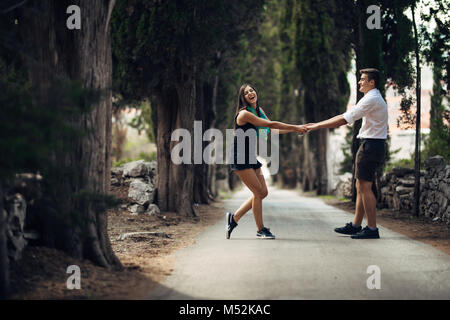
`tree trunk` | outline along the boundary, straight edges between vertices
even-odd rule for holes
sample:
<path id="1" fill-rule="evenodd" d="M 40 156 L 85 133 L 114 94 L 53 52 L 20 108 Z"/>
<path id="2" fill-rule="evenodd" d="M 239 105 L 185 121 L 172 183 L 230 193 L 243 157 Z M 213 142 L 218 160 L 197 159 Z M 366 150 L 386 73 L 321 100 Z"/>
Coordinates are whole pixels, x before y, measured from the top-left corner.
<path id="1" fill-rule="evenodd" d="M 32 85 L 36 87 L 36 99 L 41 102 L 50 101 L 51 95 L 47 89 L 56 81 L 62 80 L 79 81 L 85 89 L 92 89 L 102 92 L 101 98 L 91 110 L 79 116 L 72 116 L 69 121 L 78 131 L 86 133 L 72 144 L 72 150 L 55 152 L 54 165 L 70 172 L 71 176 L 53 180 L 51 188 L 55 193 L 45 195 L 52 209 L 53 214 L 42 212 L 42 218 L 46 227 L 44 244 L 62 249 L 77 259 L 88 258 L 102 267 L 120 269 L 122 266 L 112 250 L 107 231 L 107 218 L 105 210 L 97 208 L 98 202 L 88 195 L 106 195 L 110 189 L 111 149 L 111 134 L 112 126 L 111 99 L 112 67 L 109 28 L 109 20 L 116 0 L 101 0 L 88 3 L 80 0 L 62 1 L 41 0 L 32 2 L 26 13 L 25 25 L 27 37 L 30 41 L 33 56 L 30 60 L 29 76 Z M 81 8 L 81 29 L 70 30 L 66 27 L 67 7 L 74 4 Z"/>
<path id="2" fill-rule="evenodd" d="M 206 82 L 205 82 L 197 86 L 196 97 L 196 112 L 195 121 L 201 121 L 202 132 L 197 133 L 198 139 L 197 144 L 201 146 L 201 148 L 194 148 L 194 152 L 201 154 L 202 162 L 201 164 L 194 164 L 194 202 L 201 204 L 208 204 L 210 199 L 209 193 L 208 169 L 209 165 L 205 163 L 202 155 L 205 147 L 207 146 L 208 142 L 202 141 L 203 133 L 211 127 L 211 120 L 209 116 L 212 100 L 212 94 L 211 90 Z"/>
<path id="3" fill-rule="evenodd" d="M 211 120 L 210 127 L 214 128 L 216 124 L 217 112 L 217 91 L 218 89 L 219 77 L 217 73 L 214 77 L 212 92 L 212 98 L 211 117 L 210 115 Z M 208 174 L 209 194 L 212 201 L 217 197 L 218 191 L 217 193 L 216 178 L 216 162 L 213 164 L 208 166 Z M 220 52 L 218 55 L 218 59 L 220 59 Z M 217 162 L 217 157 L 216 160 Z"/>
<path id="4" fill-rule="evenodd" d="M 323 129 L 319 131 L 319 142 L 317 150 L 317 155 L 318 161 L 317 166 L 318 172 L 318 176 L 317 195 L 326 195 L 328 192 L 328 181 L 327 158 L 327 153 L 328 139 L 329 129 Z"/>
<path id="5" fill-rule="evenodd" d="M 414 212 L 415 216 L 419 216 L 420 210 L 420 157 L 421 119 L 421 71 L 420 64 L 418 36 L 415 18 L 415 2 L 413 2 L 411 7 L 412 13 L 413 24 L 415 43 L 416 72 L 416 101 L 417 105 L 416 116 L 416 125 L 415 148 L 415 174 L 414 197 Z"/>
<path id="6" fill-rule="evenodd" d="M 171 141 L 171 135 L 173 131 L 179 128 L 187 129 L 193 138 L 193 130 L 195 110 L 196 94 L 195 70 L 188 70 L 183 72 L 180 78 L 184 80 L 178 84 L 175 88 L 161 89 L 156 93 L 157 103 L 157 113 L 158 123 L 157 130 L 158 170 L 157 193 L 158 205 L 162 211 L 173 211 L 185 216 L 196 216 L 193 206 L 194 198 L 194 172 L 193 157 L 191 157 L 191 164 L 183 164 L 177 165 L 172 162 L 171 157 L 171 151 L 175 145 L 180 142 L 175 141 Z M 191 150 L 193 151 L 193 142 L 191 138 Z"/>
<path id="7" fill-rule="evenodd" d="M 9 264 L 7 252 L 6 226 L 6 213 L 4 209 L 3 193 L 2 184 L 0 180 L 0 300 L 9 299 Z"/>

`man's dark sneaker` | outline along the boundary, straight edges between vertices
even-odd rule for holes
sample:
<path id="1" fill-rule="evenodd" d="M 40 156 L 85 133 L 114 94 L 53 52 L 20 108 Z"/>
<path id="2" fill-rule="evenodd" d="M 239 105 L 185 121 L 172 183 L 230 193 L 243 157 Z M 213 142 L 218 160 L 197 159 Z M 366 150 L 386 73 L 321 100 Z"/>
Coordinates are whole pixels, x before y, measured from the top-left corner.
<path id="1" fill-rule="evenodd" d="M 361 226 L 357 227 L 353 226 L 352 223 L 348 223 L 343 227 L 337 228 L 336 227 L 334 231 L 338 233 L 349 235 L 351 235 L 356 234 L 362 230 Z"/>
<path id="2" fill-rule="evenodd" d="M 352 239 L 376 239 L 380 238 L 379 236 L 378 227 L 376 230 L 372 230 L 368 227 L 365 227 L 362 231 L 356 234 L 351 236 Z"/>
<path id="3" fill-rule="evenodd" d="M 265 228 L 265 227 L 258 231 L 256 235 L 260 238 L 263 239 L 275 239 L 275 236 L 271 233 L 269 228 Z"/>
<path id="4" fill-rule="evenodd" d="M 226 239 L 229 239 L 232 231 L 238 224 L 235 222 L 233 218 L 234 214 L 227 212 L 226 215 L 226 221 L 227 219 L 226 228 Z"/>

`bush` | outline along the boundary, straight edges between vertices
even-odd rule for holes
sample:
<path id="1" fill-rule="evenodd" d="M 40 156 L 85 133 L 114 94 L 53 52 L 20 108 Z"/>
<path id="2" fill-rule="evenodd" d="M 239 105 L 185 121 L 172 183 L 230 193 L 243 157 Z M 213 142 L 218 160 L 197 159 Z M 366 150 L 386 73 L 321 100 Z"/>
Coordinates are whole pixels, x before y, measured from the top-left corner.
<path id="1" fill-rule="evenodd" d="M 397 167 L 410 168 L 414 169 L 415 165 L 414 160 L 414 156 L 412 155 L 413 156 L 409 159 L 401 159 L 396 161 L 389 164 L 384 168 L 384 173 L 392 171 L 393 168 Z"/>

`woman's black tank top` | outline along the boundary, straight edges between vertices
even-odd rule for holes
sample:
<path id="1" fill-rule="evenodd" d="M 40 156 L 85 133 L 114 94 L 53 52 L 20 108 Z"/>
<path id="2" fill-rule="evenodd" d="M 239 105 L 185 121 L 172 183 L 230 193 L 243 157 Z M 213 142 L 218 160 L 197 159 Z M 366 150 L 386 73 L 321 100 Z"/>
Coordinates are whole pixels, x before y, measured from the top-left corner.
<path id="1" fill-rule="evenodd" d="M 257 163 L 256 156 L 256 141 L 254 141 L 255 145 L 252 149 L 254 151 L 250 157 L 250 138 L 249 136 L 245 136 L 245 146 L 244 150 L 245 156 L 245 163 L 239 163 L 237 162 L 239 158 L 238 157 L 238 143 L 237 141 L 238 137 L 235 132 L 234 140 L 233 144 L 234 152 L 234 164 L 241 165 L 249 165 L 251 158 L 253 164 Z M 245 124 L 241 126 L 237 124 L 237 116 L 239 115 L 239 111 L 238 113 L 234 119 L 235 126 L 235 130 L 240 129 L 244 131 L 245 134 L 248 130 L 254 130 L 254 134 L 256 138 L 256 127 L 252 124 L 248 122 Z"/>

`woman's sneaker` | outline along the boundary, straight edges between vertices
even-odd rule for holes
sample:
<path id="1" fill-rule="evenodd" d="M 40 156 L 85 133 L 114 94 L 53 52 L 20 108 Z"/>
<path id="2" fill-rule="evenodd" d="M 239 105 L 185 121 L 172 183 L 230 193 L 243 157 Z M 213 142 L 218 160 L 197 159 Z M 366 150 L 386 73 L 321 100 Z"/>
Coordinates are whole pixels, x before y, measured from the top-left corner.
<path id="1" fill-rule="evenodd" d="M 234 221 L 233 216 L 235 215 L 227 211 L 226 216 L 226 222 L 227 220 L 226 227 L 226 239 L 229 239 L 232 231 L 238 224 Z"/>
<path id="2" fill-rule="evenodd" d="M 256 235 L 258 238 L 265 239 L 275 239 L 275 236 L 271 233 L 269 228 L 265 228 L 265 227 L 258 231 Z"/>

